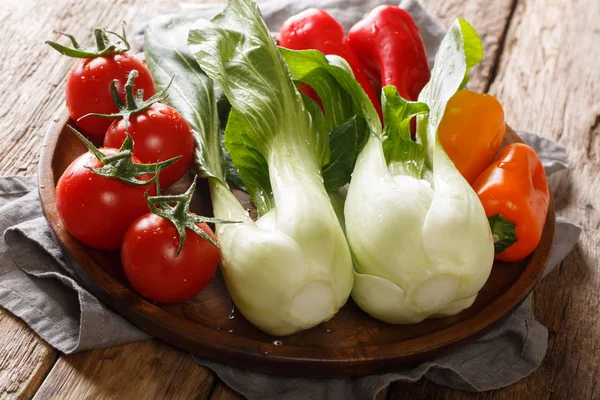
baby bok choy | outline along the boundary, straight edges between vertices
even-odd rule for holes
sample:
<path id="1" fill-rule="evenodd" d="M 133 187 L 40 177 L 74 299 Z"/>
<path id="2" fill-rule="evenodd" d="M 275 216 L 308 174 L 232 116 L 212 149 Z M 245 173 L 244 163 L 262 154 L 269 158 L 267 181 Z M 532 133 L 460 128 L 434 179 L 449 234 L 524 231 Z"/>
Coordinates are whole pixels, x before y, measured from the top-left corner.
<path id="1" fill-rule="evenodd" d="M 294 84 L 289 69 L 268 30 L 255 4 L 249 0 L 230 0 L 225 10 L 211 21 L 200 20 L 193 24 L 188 37 L 189 49 L 202 70 L 221 88 L 231 105 L 224 139 L 225 145 L 238 172 L 259 211 L 260 217 L 254 222 L 226 184 L 223 163 L 217 161 L 223 156 L 219 141 L 219 130 L 212 126 L 202 132 L 199 160 L 201 172 L 208 177 L 215 217 L 244 221 L 239 224 L 217 225 L 216 232 L 220 244 L 222 271 L 229 293 L 241 313 L 261 330 L 274 335 L 286 335 L 312 327 L 332 317 L 349 297 L 353 283 L 352 262 L 348 246 L 323 182 L 322 170 L 330 161 L 328 127 L 323 115 L 316 104 L 305 100 Z"/>
<path id="2" fill-rule="evenodd" d="M 345 206 L 345 228 L 355 263 L 355 283 L 351 296 L 361 308 L 375 318 L 394 324 L 417 323 L 428 317 L 456 314 L 471 305 L 490 274 L 494 253 L 493 241 L 485 212 L 475 193 L 447 156 L 437 137 L 437 130 L 448 100 L 466 83 L 468 71 L 482 58 L 482 45 L 474 29 L 465 20 L 457 19 L 443 40 L 436 58 L 431 79 L 419 96 L 419 102 L 408 102 L 399 97 L 394 87 L 385 87 L 382 94 L 384 129 L 382 135 L 371 135 L 358 157 L 349 188 Z M 417 131 L 419 143 L 410 141 L 410 118 L 418 115 Z"/>

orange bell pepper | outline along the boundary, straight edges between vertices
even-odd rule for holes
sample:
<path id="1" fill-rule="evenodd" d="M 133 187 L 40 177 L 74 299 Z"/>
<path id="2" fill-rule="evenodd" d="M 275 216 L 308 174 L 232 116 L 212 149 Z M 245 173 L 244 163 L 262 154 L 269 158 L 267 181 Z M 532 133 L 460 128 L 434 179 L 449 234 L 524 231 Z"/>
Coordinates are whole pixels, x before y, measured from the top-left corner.
<path id="1" fill-rule="evenodd" d="M 508 145 L 500 152 L 498 159 L 483 172 L 473 183 L 473 188 L 479 197 L 490 222 L 496 252 L 495 259 L 511 262 L 521 260 L 527 256 L 536 248 L 540 241 L 548 209 L 550 194 L 546 175 L 541 162 L 532 148 L 522 143 Z"/>
<path id="2" fill-rule="evenodd" d="M 496 98 L 487 94 L 480 94 L 465 89 L 457 92 L 447 103 L 446 109 L 438 130 L 439 140 L 449 157 L 468 182 L 472 183 L 482 171 L 492 163 L 503 142 L 506 129 L 503 108 Z"/>

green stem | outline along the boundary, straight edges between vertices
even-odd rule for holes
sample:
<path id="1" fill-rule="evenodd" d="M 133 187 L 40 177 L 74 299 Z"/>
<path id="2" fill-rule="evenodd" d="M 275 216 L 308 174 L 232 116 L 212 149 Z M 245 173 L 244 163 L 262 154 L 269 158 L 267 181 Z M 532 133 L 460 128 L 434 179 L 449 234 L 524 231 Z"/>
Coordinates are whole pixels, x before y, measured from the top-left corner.
<path id="1" fill-rule="evenodd" d="M 118 113 L 108 114 L 92 113 L 86 114 L 79 118 L 78 121 L 91 116 L 107 119 L 111 119 L 122 118 L 127 123 L 130 117 L 147 109 L 153 104 L 162 101 L 168 96 L 167 92 L 175 77 L 172 77 L 168 85 L 160 91 L 156 93 L 151 97 L 143 101 L 143 89 L 138 89 L 137 94 L 134 95 L 134 82 L 138 74 L 138 70 L 132 70 L 129 74 L 124 88 L 126 97 L 126 102 L 122 101 L 116 86 L 119 81 L 115 79 L 111 84 L 110 89 L 113 100 L 119 111 Z"/>
<path id="2" fill-rule="evenodd" d="M 127 81 L 124 87 L 126 95 L 126 106 L 127 110 L 132 111 L 137 110 L 138 106 L 135 99 L 133 91 L 135 78 L 139 75 L 137 70 L 133 70 L 129 73 Z"/>
<path id="3" fill-rule="evenodd" d="M 214 246 L 218 248 L 217 243 L 205 232 L 196 225 L 199 223 L 235 223 L 239 221 L 229 221 L 195 215 L 189 211 L 191 200 L 195 190 L 197 178 L 195 175 L 193 182 L 185 193 L 177 195 L 147 196 L 148 205 L 152 213 L 153 213 L 172 222 L 178 232 L 180 240 L 177 252 L 178 257 L 184 245 L 186 238 L 186 228 L 191 230 L 200 236 Z"/>
<path id="4" fill-rule="evenodd" d="M 180 157 L 175 157 L 171 159 L 151 164 L 144 164 L 134 163 L 132 157 L 134 143 L 130 136 L 128 135 L 117 153 L 109 156 L 102 152 L 72 126 L 66 125 L 85 145 L 92 154 L 102 163 L 102 167 L 94 168 L 90 167 L 86 167 L 95 174 L 109 178 L 116 178 L 128 184 L 136 186 L 144 186 L 152 183 L 158 180 L 159 173 L 163 170 L 177 161 Z M 153 177 L 147 180 L 138 179 L 139 176 L 145 175 L 154 173 Z"/>
<path id="5" fill-rule="evenodd" d="M 126 150 L 107 157 L 104 157 L 103 164 L 105 164 L 117 161 L 123 159 L 131 158 L 132 154 L 132 152 L 128 150 Z"/>
<path id="6" fill-rule="evenodd" d="M 103 30 L 98 28 L 96 28 L 92 30 L 95 38 L 96 44 L 98 51 L 103 51 L 106 47 L 106 40 Z"/>

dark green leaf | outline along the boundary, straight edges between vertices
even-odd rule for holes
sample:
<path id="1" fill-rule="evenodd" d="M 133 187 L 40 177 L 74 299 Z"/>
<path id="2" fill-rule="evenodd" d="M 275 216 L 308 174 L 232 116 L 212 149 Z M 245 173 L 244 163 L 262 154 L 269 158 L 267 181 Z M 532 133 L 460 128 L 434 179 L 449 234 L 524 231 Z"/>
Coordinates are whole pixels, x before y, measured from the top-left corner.
<path id="1" fill-rule="evenodd" d="M 322 173 L 325 187 L 328 192 L 332 192 L 349 183 L 356 159 L 358 151 L 358 143 L 360 138 L 365 135 L 366 127 L 366 123 L 364 119 L 358 116 L 354 116 L 332 131 L 329 136 L 331 153 L 330 156 L 330 161 L 323 169 Z"/>

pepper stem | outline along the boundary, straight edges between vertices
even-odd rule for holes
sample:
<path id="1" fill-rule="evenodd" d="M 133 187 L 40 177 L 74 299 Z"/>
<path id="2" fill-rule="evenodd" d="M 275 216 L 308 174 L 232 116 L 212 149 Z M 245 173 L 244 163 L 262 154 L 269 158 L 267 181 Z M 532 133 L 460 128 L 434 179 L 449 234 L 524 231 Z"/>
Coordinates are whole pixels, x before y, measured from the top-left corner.
<path id="1" fill-rule="evenodd" d="M 501 253 L 504 251 L 518 240 L 515 229 L 516 225 L 512 222 L 506 219 L 500 214 L 496 214 L 488 217 L 494 243 L 495 253 Z"/>

